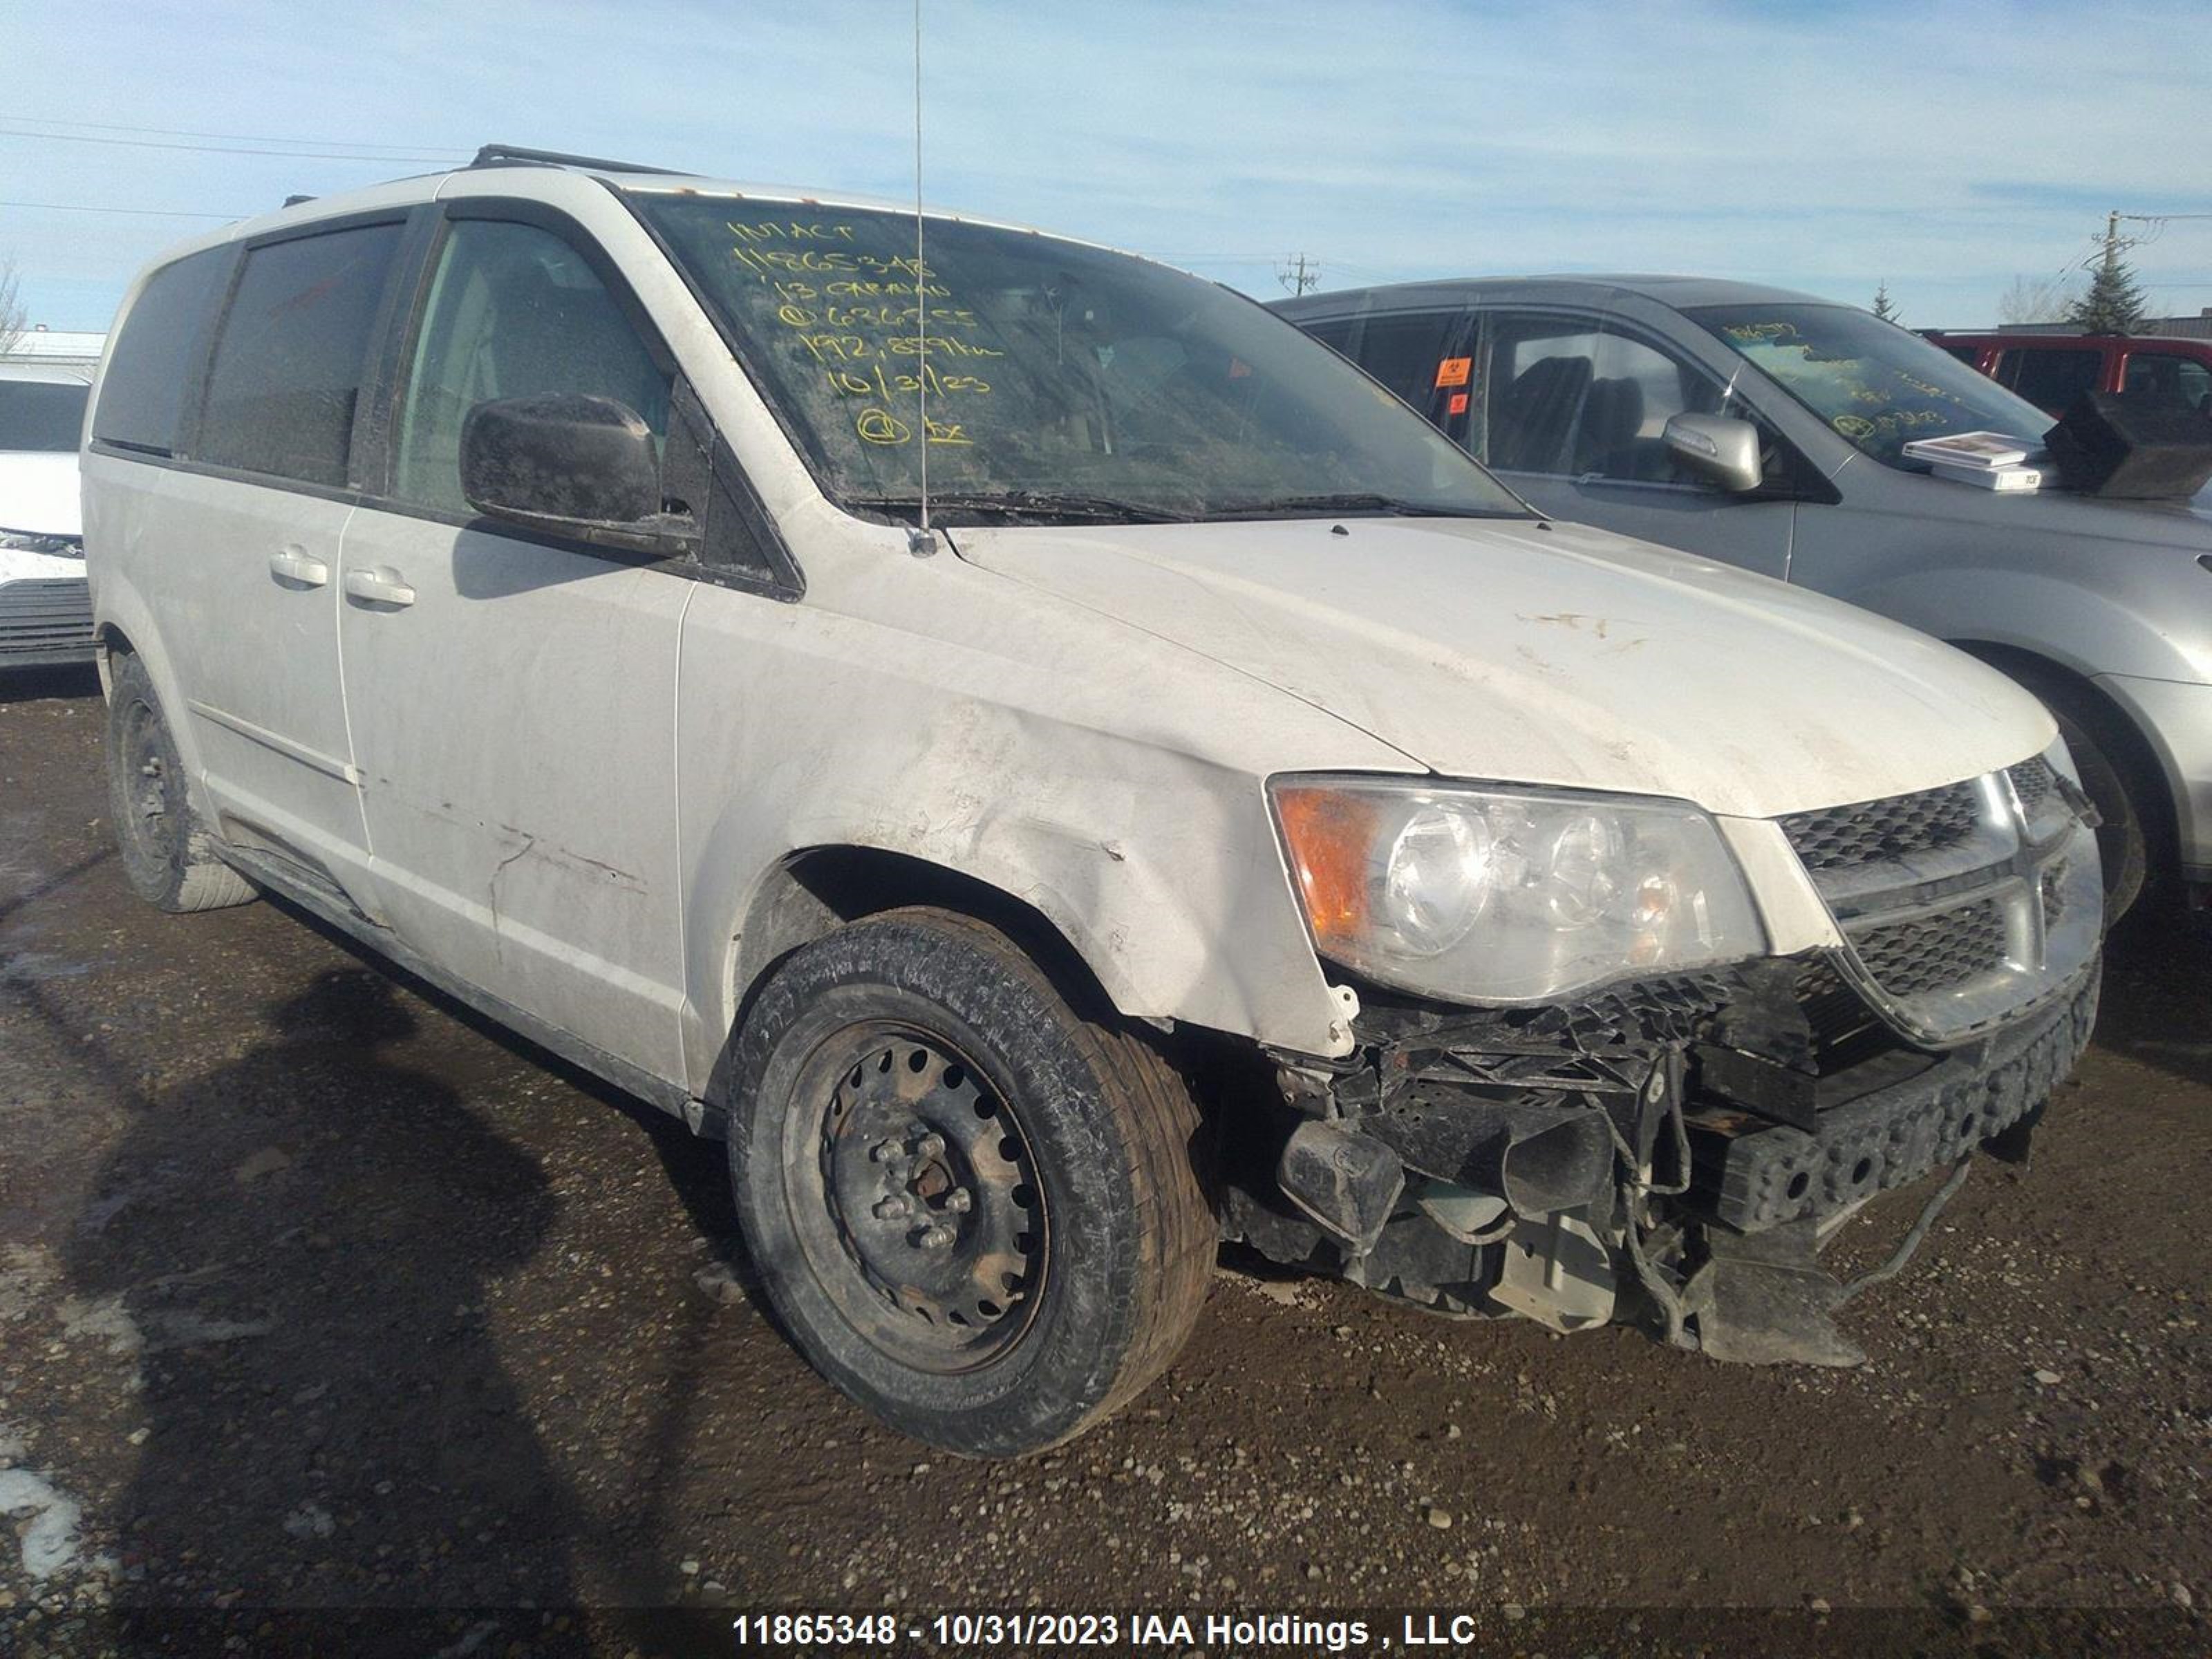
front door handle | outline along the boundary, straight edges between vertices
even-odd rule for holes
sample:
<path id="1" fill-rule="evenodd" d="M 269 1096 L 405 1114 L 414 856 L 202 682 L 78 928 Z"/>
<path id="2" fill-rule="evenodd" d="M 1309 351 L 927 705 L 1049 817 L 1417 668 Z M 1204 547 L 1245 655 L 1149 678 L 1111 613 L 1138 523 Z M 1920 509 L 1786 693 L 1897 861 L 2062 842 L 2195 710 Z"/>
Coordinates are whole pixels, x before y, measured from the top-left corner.
<path id="1" fill-rule="evenodd" d="M 329 568 L 325 562 L 307 556 L 297 547 L 289 546 L 269 556 L 268 566 L 272 574 L 281 580 L 303 586 L 319 587 L 326 584 L 329 578 Z"/>
<path id="2" fill-rule="evenodd" d="M 398 573 L 387 568 L 348 570 L 343 578 L 343 590 L 349 597 L 358 601 L 399 608 L 411 605 L 416 599 L 416 591 L 401 579 Z"/>

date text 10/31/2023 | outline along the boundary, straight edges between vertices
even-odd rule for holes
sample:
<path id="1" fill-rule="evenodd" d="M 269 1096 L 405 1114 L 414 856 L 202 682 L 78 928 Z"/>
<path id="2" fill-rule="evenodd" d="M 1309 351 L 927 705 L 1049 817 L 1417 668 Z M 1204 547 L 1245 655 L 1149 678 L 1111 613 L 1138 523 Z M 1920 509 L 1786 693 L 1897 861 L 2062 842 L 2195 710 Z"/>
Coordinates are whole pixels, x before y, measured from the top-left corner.
<path id="1" fill-rule="evenodd" d="M 1180 1653 L 1200 1648 L 1243 1652 L 1272 1649 L 1340 1654 L 1394 1644 L 1390 1636 L 1362 1618 L 1295 1613 L 1248 1614 L 1006 1613 L 938 1613 L 910 1621 L 893 1614 L 754 1613 L 737 1617 L 731 1626 L 736 1646 L 741 1650 L 791 1651 L 818 1647 L 826 1650 L 880 1648 L 924 1643 L 939 1650 L 969 1650 L 1152 1647 Z M 1466 1616 L 1440 1621 L 1437 1615 L 1407 1615 L 1404 1621 L 1405 1645 L 1416 1648 L 1447 1644 L 1457 1628 L 1461 1642 L 1474 1639 L 1474 1621 Z"/>
<path id="2" fill-rule="evenodd" d="M 883 447 L 907 443 L 915 436 L 914 404 L 924 393 L 941 404 L 922 423 L 927 443 L 969 445 L 973 401 L 990 396 L 989 363 L 1005 353 L 975 338 L 981 322 L 935 271 L 908 253 L 860 246 L 854 224 L 767 221 L 729 223 L 732 260 L 768 283 L 778 301 L 775 319 L 794 333 L 838 398 L 854 403 L 854 429 L 864 441 Z"/>

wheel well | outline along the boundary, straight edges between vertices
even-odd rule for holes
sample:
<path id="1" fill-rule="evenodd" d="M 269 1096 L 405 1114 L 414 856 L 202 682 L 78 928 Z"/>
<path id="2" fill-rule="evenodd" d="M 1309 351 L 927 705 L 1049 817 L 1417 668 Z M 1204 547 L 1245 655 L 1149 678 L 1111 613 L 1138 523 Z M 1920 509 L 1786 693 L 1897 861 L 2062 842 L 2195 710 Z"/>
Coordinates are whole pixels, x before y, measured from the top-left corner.
<path id="1" fill-rule="evenodd" d="M 788 857 L 769 875 L 755 895 L 737 944 L 732 982 L 738 1024 L 773 969 L 795 951 L 842 926 L 884 911 L 913 906 L 933 906 L 989 923 L 1008 936 L 1048 973 L 1076 1012 L 1097 1019 L 1111 1016 L 1112 1005 L 1087 963 L 1056 926 L 1035 906 L 977 879 L 908 855 L 862 847 L 831 846 L 807 849 Z"/>
<path id="2" fill-rule="evenodd" d="M 97 650 L 96 662 L 104 692 L 112 691 L 113 665 L 116 659 L 137 654 L 135 647 L 121 629 L 112 623 L 103 623 L 95 629 L 94 639 Z"/>
<path id="3" fill-rule="evenodd" d="M 2029 651 L 1992 642 L 1960 640 L 1949 641 L 2047 701 L 2063 700 L 2075 717 L 2090 727 L 2106 747 L 2108 756 L 2148 810 L 2141 816 L 2155 848 L 2170 848 L 2178 824 L 2178 814 L 2163 767 L 2153 747 L 2125 710 L 2086 676 Z"/>

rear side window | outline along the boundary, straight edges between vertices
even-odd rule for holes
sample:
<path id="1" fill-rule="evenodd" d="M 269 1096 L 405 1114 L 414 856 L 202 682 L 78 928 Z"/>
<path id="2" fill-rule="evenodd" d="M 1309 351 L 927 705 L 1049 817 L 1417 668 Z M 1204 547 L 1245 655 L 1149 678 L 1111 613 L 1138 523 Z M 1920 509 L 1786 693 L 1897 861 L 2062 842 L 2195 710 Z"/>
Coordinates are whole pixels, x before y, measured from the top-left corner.
<path id="1" fill-rule="evenodd" d="M 89 388 L 83 385 L 0 380 L 0 452 L 63 453 L 76 450 Z"/>
<path id="2" fill-rule="evenodd" d="M 157 271 L 149 279 L 110 349 L 94 422 L 94 437 L 122 447 L 163 456 L 173 454 L 205 328 L 221 296 L 221 284 L 229 266 L 230 250 L 218 248 L 195 254 Z"/>
<path id="3" fill-rule="evenodd" d="M 2082 392 L 2097 387 L 2103 353 L 2094 349 L 2009 350 L 2000 367 L 1998 379 L 2025 399 L 2045 410 L 2062 410 Z"/>
<path id="4" fill-rule="evenodd" d="M 2212 370 L 2203 362 L 2175 354 L 2137 351 L 2130 355 L 2121 392 L 2130 402 L 2143 407 L 2212 415 Z"/>
<path id="5" fill-rule="evenodd" d="M 1341 355 L 1352 356 L 1352 344 L 1354 325 L 1354 319 L 1344 318 L 1317 320 L 1297 319 L 1299 326 L 1312 337 Z"/>
<path id="6" fill-rule="evenodd" d="M 1369 316 L 1364 322 L 1354 355 L 1364 368 L 1401 398 L 1425 414 L 1430 412 L 1439 388 L 1451 384 L 1464 389 L 1468 380 L 1462 364 L 1448 363 L 1445 348 L 1462 325 L 1460 313 L 1441 312 L 1401 315 Z"/>
<path id="7" fill-rule="evenodd" d="M 391 224 L 341 230 L 264 246 L 248 252 L 211 363 L 205 407 L 192 459 L 313 484 L 344 486 L 353 425 L 370 341 L 403 227 Z"/>
<path id="8" fill-rule="evenodd" d="M 1389 390 L 1473 453 L 1480 448 L 1468 432 L 1473 359 L 1461 343 L 1472 327 L 1470 315 L 1462 310 L 1367 314 L 1324 324 L 1302 325 L 1308 332 L 1351 358 Z"/>

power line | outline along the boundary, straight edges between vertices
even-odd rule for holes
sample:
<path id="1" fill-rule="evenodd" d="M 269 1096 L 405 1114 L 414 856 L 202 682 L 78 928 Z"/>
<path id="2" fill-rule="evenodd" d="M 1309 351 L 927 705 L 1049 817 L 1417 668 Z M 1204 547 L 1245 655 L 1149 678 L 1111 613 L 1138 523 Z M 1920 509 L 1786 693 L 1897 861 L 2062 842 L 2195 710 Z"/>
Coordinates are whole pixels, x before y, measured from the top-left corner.
<path id="1" fill-rule="evenodd" d="M 1286 255 L 1276 268 L 1276 276 L 1285 290 L 1293 295 L 1302 295 L 1319 284 L 1321 265 L 1302 252 L 1293 255 Z"/>
<path id="2" fill-rule="evenodd" d="M 462 158 L 451 155 L 404 154 L 373 155 L 356 152 L 313 152 L 97 137 L 85 134 L 43 133 L 18 128 L 0 127 L 0 137 L 19 137 L 43 142 L 65 142 L 194 152 L 274 156 L 294 160 L 349 160 L 385 163 L 416 162 L 456 165 Z"/>
<path id="3" fill-rule="evenodd" d="M 188 211 L 15 201 L 0 201 L 0 208 L 180 218 L 185 217 L 224 221 L 228 222 L 253 216 L 247 214 L 222 214 Z"/>
<path id="4" fill-rule="evenodd" d="M 9 118 L 38 126 L 54 126 L 137 134 L 164 137 L 212 138 L 242 143 L 315 148 L 334 148 L 367 151 L 416 150 L 422 146 L 383 144 L 365 141 L 339 140 L 296 140 L 286 137 L 155 127 L 17 115 Z"/>

